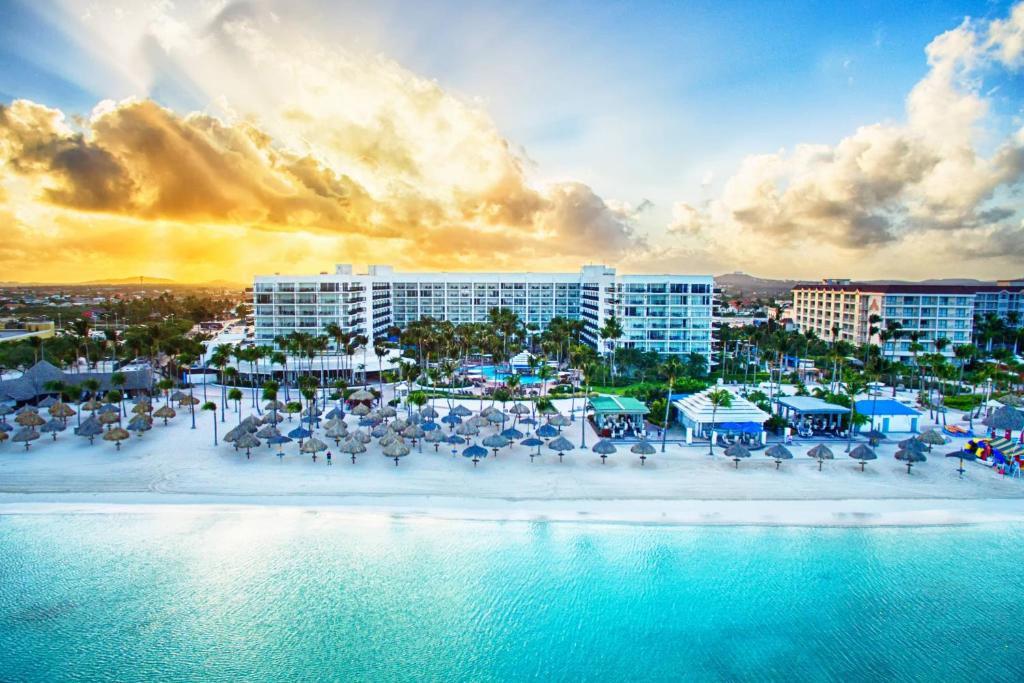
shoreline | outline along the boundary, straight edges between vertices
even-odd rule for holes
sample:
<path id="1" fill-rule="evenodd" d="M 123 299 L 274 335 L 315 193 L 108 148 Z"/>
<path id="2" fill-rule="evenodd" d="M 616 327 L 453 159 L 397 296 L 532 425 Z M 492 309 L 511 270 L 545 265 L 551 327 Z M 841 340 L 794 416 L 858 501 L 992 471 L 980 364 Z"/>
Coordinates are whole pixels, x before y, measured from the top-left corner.
<path id="1" fill-rule="evenodd" d="M 1 494 L 0 516 L 62 514 L 245 513 L 255 511 L 281 513 L 321 513 L 353 518 L 410 521 L 451 521 L 517 523 L 575 523 L 643 526 L 672 526 L 691 527 L 716 526 L 854 528 L 968 526 L 1001 523 L 1024 523 L 1024 499 L 913 499 L 755 500 L 587 499 L 567 500 L 531 500 L 525 510 L 522 500 L 481 499 L 438 495 L 402 496 L 398 495 L 329 497 L 317 495 L 277 495 L 135 494 L 94 496 L 83 494 L 63 496 L 52 500 L 30 500 L 36 494 Z"/>

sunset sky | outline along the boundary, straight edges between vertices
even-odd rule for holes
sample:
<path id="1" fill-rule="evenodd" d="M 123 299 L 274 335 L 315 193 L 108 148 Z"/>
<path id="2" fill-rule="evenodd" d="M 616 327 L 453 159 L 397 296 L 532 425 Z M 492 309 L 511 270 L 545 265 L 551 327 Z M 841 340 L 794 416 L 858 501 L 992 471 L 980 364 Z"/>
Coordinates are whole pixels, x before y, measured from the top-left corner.
<path id="1" fill-rule="evenodd" d="M 773 277 L 1007 277 L 1024 275 L 1024 2 L 851 3 L 611 2 L 223 2 L 23 2 L 0 0 L 0 280 L 63 282 L 144 274 L 187 281 L 250 280 L 253 273 L 319 272 L 338 262 L 391 264 L 408 270 L 576 270 L 581 263 L 608 263 L 624 272 L 749 273 Z"/>

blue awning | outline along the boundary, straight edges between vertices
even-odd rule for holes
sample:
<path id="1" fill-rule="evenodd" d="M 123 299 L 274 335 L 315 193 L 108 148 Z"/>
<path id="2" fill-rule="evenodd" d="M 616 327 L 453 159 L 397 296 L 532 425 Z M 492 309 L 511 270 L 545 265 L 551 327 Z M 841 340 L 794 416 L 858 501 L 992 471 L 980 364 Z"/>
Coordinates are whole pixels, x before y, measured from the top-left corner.
<path id="1" fill-rule="evenodd" d="M 718 430 L 739 433 L 754 434 L 762 432 L 762 425 L 754 422 L 725 422 L 719 424 L 716 429 Z"/>

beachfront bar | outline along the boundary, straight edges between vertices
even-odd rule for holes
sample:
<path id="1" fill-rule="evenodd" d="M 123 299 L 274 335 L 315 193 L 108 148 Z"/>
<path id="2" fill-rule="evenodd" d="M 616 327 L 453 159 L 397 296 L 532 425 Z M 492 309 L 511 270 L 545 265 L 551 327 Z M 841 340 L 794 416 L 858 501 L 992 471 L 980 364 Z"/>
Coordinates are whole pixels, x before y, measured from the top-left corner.
<path id="1" fill-rule="evenodd" d="M 806 438 L 818 433 L 837 433 L 844 428 L 843 421 L 845 416 L 851 412 L 849 408 L 836 404 L 830 403 L 816 397 L 804 396 L 787 396 L 779 398 L 777 402 L 780 413 L 796 428 L 799 435 Z"/>
<path id="2" fill-rule="evenodd" d="M 715 438 L 719 435 L 727 435 L 744 441 L 764 444 L 767 438 L 762 425 L 769 419 L 769 415 L 747 399 L 737 394 L 732 395 L 730 406 L 721 406 L 714 408 L 708 395 L 717 388 L 713 387 L 700 392 L 674 400 L 672 404 L 677 410 L 677 421 L 685 428 L 687 444 L 692 444 L 694 438 Z"/>
<path id="3" fill-rule="evenodd" d="M 646 433 L 645 417 L 649 412 L 647 406 L 635 398 L 620 396 L 597 396 L 589 400 L 589 406 L 593 411 L 594 421 L 599 434 L 603 437 L 617 438 L 624 436 L 638 436 Z"/>

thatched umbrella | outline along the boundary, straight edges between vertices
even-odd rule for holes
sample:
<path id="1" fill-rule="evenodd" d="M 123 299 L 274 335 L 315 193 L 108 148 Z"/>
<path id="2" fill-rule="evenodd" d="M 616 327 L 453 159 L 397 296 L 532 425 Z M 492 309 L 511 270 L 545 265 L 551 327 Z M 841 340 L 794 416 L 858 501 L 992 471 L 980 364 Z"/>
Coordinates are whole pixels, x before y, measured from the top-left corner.
<path id="1" fill-rule="evenodd" d="M 137 416 L 137 418 L 130 421 L 125 429 L 136 432 L 140 438 L 144 432 L 152 429 L 152 423 L 151 419 L 137 419 L 144 417 L 148 418 L 148 416 Z"/>
<path id="2" fill-rule="evenodd" d="M 497 410 L 490 413 L 486 416 L 486 420 L 491 424 L 495 424 L 495 425 L 504 423 L 508 417 L 502 412 Z"/>
<path id="3" fill-rule="evenodd" d="M 510 441 L 500 434 L 493 434 L 482 440 L 482 445 L 491 449 L 496 457 L 499 450 L 509 445 Z"/>
<path id="4" fill-rule="evenodd" d="M 368 432 L 360 429 L 355 429 L 351 434 L 351 438 L 357 440 L 364 445 L 369 443 L 371 441 L 371 437 Z"/>
<path id="5" fill-rule="evenodd" d="M 741 458 L 749 458 L 751 454 L 748 448 L 739 443 L 733 444 L 727 447 L 724 452 L 725 456 L 733 459 L 736 467 L 738 470 L 738 464 Z"/>
<path id="6" fill-rule="evenodd" d="M 40 434 L 32 427 L 23 427 L 14 433 L 11 439 L 13 443 L 25 443 L 25 450 L 28 451 L 30 446 L 30 442 L 40 438 Z"/>
<path id="7" fill-rule="evenodd" d="M 474 436 L 479 434 L 479 429 L 475 425 L 468 421 L 461 424 L 455 429 L 455 433 L 462 436 Z"/>
<path id="8" fill-rule="evenodd" d="M 58 399 L 52 396 L 47 396 L 37 403 L 38 407 L 43 408 L 48 408 L 58 402 Z"/>
<path id="9" fill-rule="evenodd" d="M 43 433 L 51 433 L 54 441 L 56 440 L 58 432 L 64 431 L 67 427 L 66 423 L 62 420 L 58 418 L 52 418 L 40 427 L 39 431 Z"/>
<path id="10" fill-rule="evenodd" d="M 10 438 L 7 432 L 5 431 L 0 431 L 0 444 L 1 444 Z"/>
<path id="11" fill-rule="evenodd" d="M 889 438 L 886 434 L 877 430 L 872 430 L 861 435 L 873 446 L 876 446 Z"/>
<path id="12" fill-rule="evenodd" d="M 0 420 L 6 421 L 6 416 L 14 412 L 14 408 L 9 404 L 4 403 L 0 403 Z"/>
<path id="13" fill-rule="evenodd" d="M 490 414 L 499 410 L 496 406 L 491 405 L 482 409 L 479 414 L 483 417 L 488 417 Z"/>
<path id="14" fill-rule="evenodd" d="M 1019 431 L 1024 429 L 1024 413 L 1009 405 L 1005 405 L 997 409 L 987 418 L 982 423 L 995 430 Z"/>
<path id="15" fill-rule="evenodd" d="M 251 453 L 251 449 L 259 447 L 261 443 L 260 439 L 253 434 L 248 432 L 244 432 L 239 436 L 235 442 L 235 447 L 239 449 L 244 448 L 246 451 L 246 456 L 249 460 Z"/>
<path id="16" fill-rule="evenodd" d="M 325 429 L 340 428 L 347 429 L 347 425 L 342 418 L 328 418 L 323 422 L 321 426 Z"/>
<path id="17" fill-rule="evenodd" d="M 390 433 L 396 433 L 387 426 L 388 425 L 383 424 L 379 424 L 370 429 L 370 435 L 374 438 L 380 438 Z"/>
<path id="18" fill-rule="evenodd" d="M 240 421 L 239 426 L 240 426 L 250 433 L 255 433 L 260 427 L 262 423 L 258 417 L 254 415 L 251 415 Z"/>
<path id="19" fill-rule="evenodd" d="M 119 450 L 121 441 L 128 439 L 130 435 L 127 430 L 120 427 L 115 427 L 105 432 L 102 439 L 109 441 L 115 441 L 116 450 Z"/>
<path id="20" fill-rule="evenodd" d="M 932 446 L 939 445 L 943 445 L 949 442 L 949 440 L 934 429 L 931 429 L 921 434 L 917 437 L 918 441 L 928 446 L 928 451 L 930 452 Z"/>
<path id="21" fill-rule="evenodd" d="M 810 449 L 807 454 L 809 457 L 817 459 L 819 463 L 819 471 L 822 471 L 823 461 L 834 459 L 834 456 L 831 450 L 823 444 L 820 444 Z"/>
<path id="22" fill-rule="evenodd" d="M 430 419 L 435 419 L 439 417 L 438 412 L 433 407 L 428 405 L 421 408 L 419 412 L 422 417 Z"/>
<path id="23" fill-rule="evenodd" d="M 532 448 L 536 447 L 536 452 L 531 450 L 529 454 L 532 463 L 534 458 L 540 455 L 540 448 L 544 445 L 544 441 L 535 437 L 530 437 L 520 442 L 520 445 L 525 446 L 532 449 Z"/>
<path id="24" fill-rule="evenodd" d="M 605 464 L 607 456 L 616 453 L 617 449 L 611 441 L 607 439 L 601 439 L 592 447 L 592 451 L 601 457 L 602 464 Z"/>
<path id="25" fill-rule="evenodd" d="M 545 439 L 552 438 L 559 436 L 559 432 L 557 428 L 549 424 L 544 424 L 536 430 L 536 435 Z"/>
<path id="26" fill-rule="evenodd" d="M 410 451 L 410 447 L 400 440 L 395 440 L 395 441 L 387 445 L 382 452 L 385 456 L 393 459 L 397 468 L 399 463 L 399 459 L 408 455 Z"/>
<path id="27" fill-rule="evenodd" d="M 511 441 L 522 439 L 525 435 L 520 431 L 512 427 L 504 430 L 499 434 L 507 439 Z"/>
<path id="28" fill-rule="evenodd" d="M 279 400 L 272 400 L 265 403 L 264 408 L 265 411 L 284 411 L 288 408 L 285 403 Z"/>
<path id="29" fill-rule="evenodd" d="M 412 423 L 402 418 L 398 418 L 393 420 L 387 425 L 389 429 L 396 432 L 400 432 Z"/>
<path id="30" fill-rule="evenodd" d="M 321 451 L 327 450 L 327 444 L 315 437 L 311 437 L 300 448 L 300 452 L 309 453 L 313 455 L 314 461 L 317 455 L 315 454 Z"/>
<path id="31" fill-rule="evenodd" d="M 511 408 L 509 412 L 515 415 L 527 415 L 531 413 L 531 409 L 524 404 L 520 403 L 515 403 Z"/>
<path id="32" fill-rule="evenodd" d="M 436 453 L 439 449 L 440 444 L 447 440 L 443 431 L 438 429 L 427 432 L 426 436 L 424 437 L 424 441 L 428 443 L 434 443 Z"/>
<path id="33" fill-rule="evenodd" d="M 925 462 L 927 459 L 926 455 L 922 452 L 909 449 L 901 449 L 896 451 L 895 458 L 907 464 L 907 473 L 910 474 L 913 464 L 920 462 Z"/>
<path id="34" fill-rule="evenodd" d="M 548 448 L 557 452 L 561 463 L 565 451 L 573 450 L 575 447 L 569 440 L 564 437 L 559 437 L 548 443 Z"/>
<path id="35" fill-rule="evenodd" d="M 371 411 L 370 407 L 364 404 L 358 404 L 351 409 L 351 414 L 362 417 L 363 416 L 368 415 Z"/>
<path id="36" fill-rule="evenodd" d="M 456 405 L 449 413 L 459 417 L 464 418 L 468 417 L 473 414 L 471 410 L 462 405 Z"/>
<path id="37" fill-rule="evenodd" d="M 345 415 L 344 411 L 340 406 L 335 406 L 328 411 L 324 416 L 328 419 L 343 419 Z"/>
<path id="38" fill-rule="evenodd" d="M 17 424 L 23 427 L 37 427 L 44 424 L 45 420 L 36 412 L 25 412 L 16 416 L 15 421 Z"/>
<path id="39" fill-rule="evenodd" d="M 147 414 L 152 412 L 152 404 L 139 402 L 132 407 L 131 412 L 135 414 Z"/>
<path id="40" fill-rule="evenodd" d="M 486 458 L 487 454 L 486 448 L 474 444 L 464 449 L 462 453 L 464 457 L 471 458 L 475 468 L 476 467 L 481 458 Z"/>
<path id="41" fill-rule="evenodd" d="M 154 417 L 163 419 L 164 425 L 168 425 L 168 420 L 176 416 L 176 411 L 168 405 L 165 404 L 153 412 Z"/>
<path id="42" fill-rule="evenodd" d="M 947 453 L 945 457 L 952 457 L 959 458 L 959 463 L 958 472 L 961 479 L 965 473 L 964 464 L 964 460 L 978 460 L 977 456 L 971 451 L 961 449 L 953 452 Z"/>
<path id="43" fill-rule="evenodd" d="M 555 414 L 548 419 L 548 423 L 556 427 L 563 427 L 571 425 L 571 420 L 567 416 L 560 414 Z"/>
<path id="44" fill-rule="evenodd" d="M 1016 408 L 1024 407 L 1024 399 L 1014 394 L 1005 394 L 995 399 L 1005 406 L 1010 406 Z"/>
<path id="45" fill-rule="evenodd" d="M 112 403 L 105 403 L 99 408 L 97 412 L 102 415 L 103 414 L 109 414 L 120 413 L 120 408 Z"/>
<path id="46" fill-rule="evenodd" d="M 76 435 L 89 438 L 90 444 L 94 443 L 94 437 L 101 435 L 104 431 L 103 427 L 98 421 L 95 416 L 91 416 L 83 422 L 73 431 Z"/>
<path id="47" fill-rule="evenodd" d="M 481 428 L 489 426 L 491 424 L 486 415 L 481 414 L 481 415 L 474 416 L 468 419 L 464 424 L 472 425 L 477 428 Z"/>
<path id="48" fill-rule="evenodd" d="M 287 434 L 288 437 L 294 440 L 299 440 L 300 448 L 304 440 L 312 436 L 312 432 L 308 430 L 300 425 Z"/>
<path id="49" fill-rule="evenodd" d="M 180 390 L 177 390 L 170 395 L 169 400 L 175 402 L 179 402 L 188 397 L 188 394 Z"/>
<path id="50" fill-rule="evenodd" d="M 260 428 L 254 435 L 255 436 L 260 439 L 268 439 L 281 433 L 276 426 L 268 424 Z"/>
<path id="51" fill-rule="evenodd" d="M 360 389 L 355 391 L 349 396 L 349 400 L 354 401 L 372 401 L 376 399 L 375 394 L 365 389 Z"/>
<path id="52" fill-rule="evenodd" d="M 396 417 L 397 411 L 391 406 L 383 406 L 377 413 L 384 419 L 388 419 Z"/>
<path id="53" fill-rule="evenodd" d="M 864 444 L 860 444 L 854 448 L 848 453 L 849 457 L 858 460 L 860 463 L 862 472 L 864 471 L 866 462 L 877 459 L 877 454 L 870 448 Z"/>
<path id="54" fill-rule="evenodd" d="M 327 429 L 324 434 L 327 438 L 335 440 L 336 446 L 339 445 L 341 440 L 348 437 L 348 433 L 347 428 L 344 427 L 344 423 L 340 424 Z"/>
<path id="55" fill-rule="evenodd" d="M 271 411 L 264 414 L 264 416 L 259 420 L 261 424 L 267 425 L 268 424 L 277 424 L 285 420 L 284 416 L 281 412 Z"/>
<path id="56" fill-rule="evenodd" d="M 283 458 L 283 444 L 287 443 L 293 440 L 283 434 L 279 434 L 268 438 L 267 443 L 269 444 L 278 446 L 278 450 L 277 454 L 279 458 Z"/>
<path id="57" fill-rule="evenodd" d="M 17 410 L 15 413 L 16 416 L 19 416 L 30 413 L 38 413 L 38 408 L 34 406 L 30 405 L 25 405 Z"/>
<path id="58" fill-rule="evenodd" d="M 382 447 L 385 447 L 396 441 L 402 441 L 401 435 L 395 432 L 389 430 L 386 434 L 379 438 L 378 444 Z"/>
<path id="59" fill-rule="evenodd" d="M 240 425 L 235 427 L 234 427 L 224 434 L 221 440 L 226 443 L 235 443 L 242 435 L 250 433 L 245 428 Z M 239 447 L 235 446 L 236 450 Z"/>
<path id="60" fill-rule="evenodd" d="M 58 402 L 49 407 L 48 412 L 53 417 L 65 420 L 69 417 L 76 415 L 76 411 L 65 403 L 61 402 Z"/>
<path id="61" fill-rule="evenodd" d="M 642 440 L 634 445 L 630 449 L 632 453 L 640 455 L 641 465 L 644 466 L 647 456 L 654 454 L 656 451 L 655 447 L 645 440 Z"/>
<path id="62" fill-rule="evenodd" d="M 557 414 L 558 410 L 552 405 L 543 405 L 538 407 L 538 412 L 542 415 L 548 415 Z"/>
<path id="63" fill-rule="evenodd" d="M 98 414 L 98 420 L 101 424 L 105 425 L 109 425 L 120 422 L 120 413 L 109 413 L 111 412 L 103 413 L 102 412 Z"/>
<path id="64" fill-rule="evenodd" d="M 8 423 L 0 421 L 0 432 L 9 432 L 13 430 L 13 427 Z"/>
<path id="65" fill-rule="evenodd" d="M 96 399 L 94 398 L 81 404 L 81 408 L 89 411 L 94 412 L 100 408 L 104 405 Z"/>
<path id="66" fill-rule="evenodd" d="M 360 453 L 366 452 L 366 446 L 360 441 L 351 437 L 350 439 L 343 441 L 339 447 L 338 447 L 341 452 L 350 454 L 351 458 L 352 464 L 356 464 L 356 456 Z"/>
<path id="67" fill-rule="evenodd" d="M 769 447 L 765 452 L 766 456 L 774 459 L 776 463 L 776 468 L 779 469 L 782 460 L 788 460 L 793 458 L 792 452 L 784 446 L 779 444 Z"/>
<path id="68" fill-rule="evenodd" d="M 322 411 L 318 407 L 312 406 L 308 406 L 300 412 L 300 417 L 309 419 L 310 417 L 317 418 L 322 415 Z"/>

